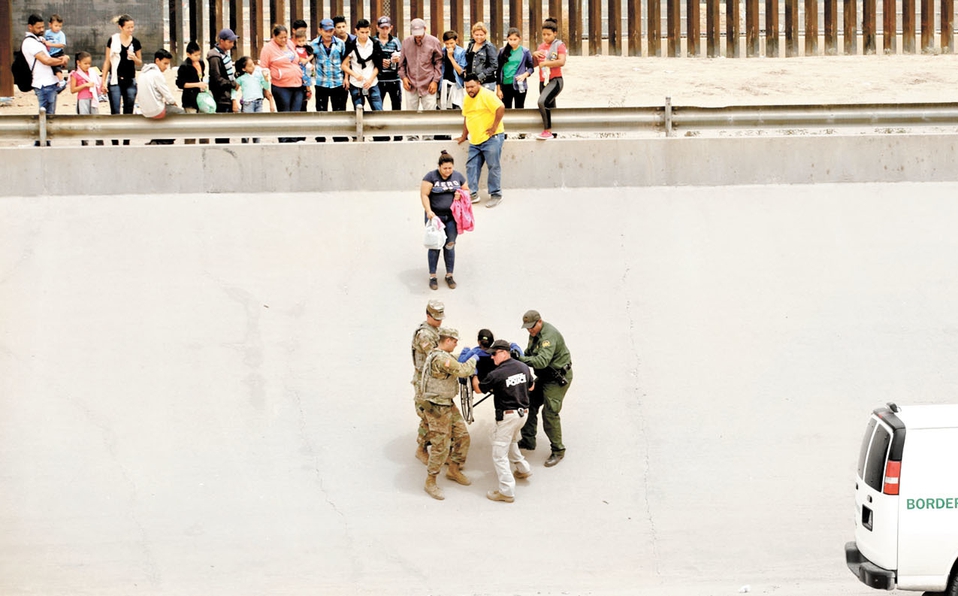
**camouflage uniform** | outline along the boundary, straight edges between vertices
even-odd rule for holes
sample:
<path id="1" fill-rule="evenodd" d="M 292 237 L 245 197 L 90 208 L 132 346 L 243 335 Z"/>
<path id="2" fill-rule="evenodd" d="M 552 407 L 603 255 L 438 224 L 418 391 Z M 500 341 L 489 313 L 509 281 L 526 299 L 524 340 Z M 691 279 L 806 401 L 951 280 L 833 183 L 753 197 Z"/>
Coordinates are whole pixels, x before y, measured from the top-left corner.
<path id="1" fill-rule="evenodd" d="M 429 353 L 438 347 L 439 339 L 438 328 L 431 326 L 425 320 L 415 332 L 412 341 L 412 355 L 414 367 L 414 374 L 412 382 L 415 391 L 414 402 L 416 413 L 420 420 L 417 441 L 420 448 L 424 448 L 428 431 L 428 426 L 425 418 L 422 413 L 422 398 L 420 388 L 420 382 L 423 365 Z"/>
<path id="2" fill-rule="evenodd" d="M 475 361 L 471 359 L 464 363 L 460 363 L 449 353 L 437 348 L 430 353 L 424 365 L 420 386 L 421 400 L 417 406 L 421 415 L 428 425 L 426 440 L 431 446 L 427 470 L 429 475 L 436 476 L 448 457 L 452 463 L 460 465 L 465 462 L 470 444 L 470 439 L 466 425 L 453 400 L 459 394 L 459 384 L 457 378 L 467 378 L 475 372 Z M 452 453 L 448 453 L 451 441 Z"/>

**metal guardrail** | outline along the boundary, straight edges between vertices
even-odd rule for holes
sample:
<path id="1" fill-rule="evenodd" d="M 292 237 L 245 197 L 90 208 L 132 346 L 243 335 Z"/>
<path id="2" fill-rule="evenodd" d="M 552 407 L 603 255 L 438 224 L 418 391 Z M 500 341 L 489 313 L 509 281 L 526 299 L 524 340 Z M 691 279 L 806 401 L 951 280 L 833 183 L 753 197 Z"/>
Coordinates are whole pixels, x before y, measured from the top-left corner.
<path id="1" fill-rule="evenodd" d="M 194 114 L 172 115 L 160 120 L 152 120 L 139 115 L 93 116 L 64 115 L 48 116 L 42 111 L 39 115 L 0 116 L 0 141 L 52 141 L 69 139 L 102 140 L 135 138 L 161 139 L 278 137 L 282 138 L 351 137 L 364 141 L 411 135 L 445 135 L 457 137 L 462 131 L 462 117 L 455 111 L 423 112 L 387 111 L 357 112 L 222 114 Z M 674 106 L 668 97 L 663 107 L 610 108 L 560 108 L 553 111 L 554 130 L 558 133 L 576 135 L 655 133 L 673 136 L 678 132 L 712 129 L 717 130 L 825 129 L 855 127 L 893 128 L 931 126 L 958 126 L 958 103 L 876 104 L 706 107 Z M 538 110 L 510 110 L 505 118 L 509 133 L 536 133 L 542 129 Z"/>

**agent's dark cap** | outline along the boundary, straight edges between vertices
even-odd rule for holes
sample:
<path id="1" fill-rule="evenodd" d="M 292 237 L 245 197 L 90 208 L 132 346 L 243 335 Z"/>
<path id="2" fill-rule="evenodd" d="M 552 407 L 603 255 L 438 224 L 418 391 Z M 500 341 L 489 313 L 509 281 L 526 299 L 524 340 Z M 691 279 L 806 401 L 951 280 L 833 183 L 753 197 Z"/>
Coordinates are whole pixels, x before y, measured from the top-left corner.
<path id="1" fill-rule="evenodd" d="M 504 350 L 508 352 L 511 348 L 510 344 L 505 341 L 500 339 L 495 341 L 487 350 L 490 354 L 494 354 L 497 351 Z"/>
<path id="2" fill-rule="evenodd" d="M 218 39 L 230 41 L 235 42 L 238 38 L 232 30 L 227 28 L 220 31 L 218 35 Z"/>
<path id="3" fill-rule="evenodd" d="M 523 322 L 522 328 L 527 329 L 532 328 L 537 322 L 541 320 L 540 314 L 535 310 L 529 310 L 524 314 L 522 318 Z"/>
<path id="4" fill-rule="evenodd" d="M 391 26 L 391 21 L 390 17 L 386 16 L 383 16 L 378 19 L 377 24 L 380 26 Z"/>

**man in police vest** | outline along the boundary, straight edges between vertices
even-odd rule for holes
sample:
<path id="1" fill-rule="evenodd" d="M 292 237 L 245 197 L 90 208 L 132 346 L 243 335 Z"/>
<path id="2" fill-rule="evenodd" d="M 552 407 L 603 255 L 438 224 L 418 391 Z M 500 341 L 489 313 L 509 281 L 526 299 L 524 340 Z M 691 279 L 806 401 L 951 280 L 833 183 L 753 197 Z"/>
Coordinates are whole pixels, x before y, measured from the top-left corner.
<path id="1" fill-rule="evenodd" d="M 420 419 L 417 440 L 418 445 L 416 453 L 416 457 L 424 464 L 428 464 L 429 456 L 427 449 L 426 437 L 428 430 L 428 426 L 420 408 L 421 402 L 420 382 L 423 364 L 430 352 L 438 346 L 440 338 L 438 331 L 444 316 L 444 304 L 438 300 L 429 300 L 426 309 L 426 318 L 415 331 L 412 340 L 412 358 L 414 366 L 414 375 L 412 381 L 415 393 L 414 398 L 415 410 Z"/>
<path id="2" fill-rule="evenodd" d="M 498 479 L 498 489 L 487 492 L 487 498 L 494 501 L 514 502 L 516 479 L 525 479 L 532 475 L 531 468 L 519 450 L 517 443 L 526 413 L 529 407 L 529 389 L 534 387 L 532 374 L 528 366 L 510 356 L 510 343 L 503 340 L 496 340 L 488 349 L 496 365 L 479 384 L 481 392 L 493 391 L 496 421 L 492 444 L 492 456 Z M 517 467 L 514 474 L 511 468 L 513 463 Z"/>
<path id="3" fill-rule="evenodd" d="M 527 420 L 521 432 L 523 438 L 518 444 L 521 449 L 532 450 L 536 449 L 536 442 L 538 410 L 542 407 L 543 428 L 551 443 L 551 454 L 544 465 L 548 467 L 555 466 L 564 457 L 565 447 L 562 441 L 561 421 L 559 416 L 564 398 L 573 378 L 572 370 L 571 355 L 562 336 L 554 326 L 542 320 L 540 314 L 534 310 L 529 310 L 523 316 L 523 328 L 527 329 L 530 336 L 527 350 L 523 356 L 512 355 L 535 370 L 537 379 L 533 390 L 530 394 L 530 407 Z"/>

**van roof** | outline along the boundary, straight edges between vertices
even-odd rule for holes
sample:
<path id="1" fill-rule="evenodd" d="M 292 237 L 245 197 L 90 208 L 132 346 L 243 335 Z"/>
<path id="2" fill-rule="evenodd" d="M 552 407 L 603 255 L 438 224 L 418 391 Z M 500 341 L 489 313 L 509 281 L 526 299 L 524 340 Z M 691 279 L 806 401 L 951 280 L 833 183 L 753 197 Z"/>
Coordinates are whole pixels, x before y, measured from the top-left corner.
<path id="1" fill-rule="evenodd" d="M 958 404 L 948 404 L 946 405 L 922 405 L 900 406 L 897 415 L 907 429 L 936 428 L 943 428 L 958 427 Z"/>

